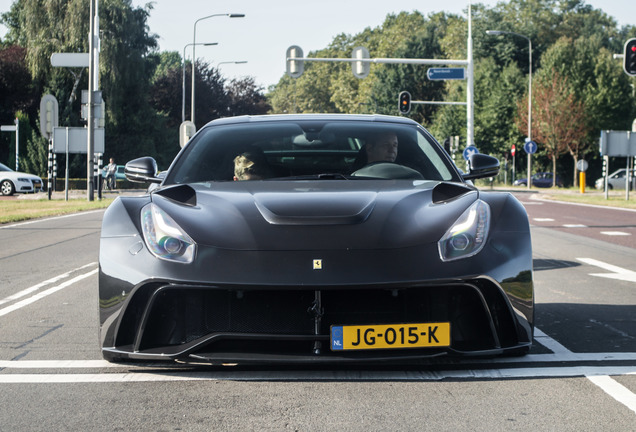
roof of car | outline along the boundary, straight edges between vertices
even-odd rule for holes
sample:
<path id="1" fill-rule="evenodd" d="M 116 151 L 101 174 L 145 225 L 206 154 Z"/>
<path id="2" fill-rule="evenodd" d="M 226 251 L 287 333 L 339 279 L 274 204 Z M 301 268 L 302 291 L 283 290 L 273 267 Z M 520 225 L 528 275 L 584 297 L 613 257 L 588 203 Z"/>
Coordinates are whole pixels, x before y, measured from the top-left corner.
<path id="1" fill-rule="evenodd" d="M 399 124 L 404 124 L 419 125 L 418 123 L 408 118 L 392 116 L 382 115 L 348 114 L 272 114 L 274 115 L 241 116 L 221 118 L 213 120 L 206 125 L 238 124 L 242 123 L 276 121 L 305 121 L 309 120 L 324 121 L 350 121 L 387 122 Z"/>

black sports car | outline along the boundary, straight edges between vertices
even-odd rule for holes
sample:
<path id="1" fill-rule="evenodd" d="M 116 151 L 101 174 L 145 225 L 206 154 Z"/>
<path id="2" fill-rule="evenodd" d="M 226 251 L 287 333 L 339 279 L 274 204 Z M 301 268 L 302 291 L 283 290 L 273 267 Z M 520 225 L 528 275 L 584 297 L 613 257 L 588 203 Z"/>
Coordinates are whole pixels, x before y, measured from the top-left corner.
<path id="1" fill-rule="evenodd" d="M 420 125 L 408 119 L 384 116 L 338 115 L 275 115 L 218 119 L 202 128 L 179 153 L 165 175 L 158 179 L 156 162 L 149 156 L 128 162 L 125 169 L 128 180 L 162 183 L 146 196 L 118 198 L 108 207 L 103 220 L 99 258 L 100 336 L 104 358 L 111 360 L 171 360 L 208 364 L 288 362 L 304 363 L 405 360 L 447 355 L 489 355 L 526 353 L 530 348 L 533 334 L 533 288 L 531 242 L 526 210 L 510 193 L 479 191 L 470 180 L 498 174 L 499 161 L 482 153 L 471 156 L 467 173 L 462 173 L 432 136 Z"/>

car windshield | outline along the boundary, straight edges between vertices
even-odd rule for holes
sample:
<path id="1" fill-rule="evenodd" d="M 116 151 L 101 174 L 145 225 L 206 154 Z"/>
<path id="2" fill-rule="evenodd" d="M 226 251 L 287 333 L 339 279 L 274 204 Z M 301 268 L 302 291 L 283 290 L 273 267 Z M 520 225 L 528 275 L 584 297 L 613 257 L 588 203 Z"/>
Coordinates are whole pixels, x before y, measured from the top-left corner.
<path id="1" fill-rule="evenodd" d="M 362 121 L 289 120 L 285 121 L 267 121 L 209 126 L 202 130 L 187 146 L 177 159 L 169 173 L 165 183 L 171 184 L 218 181 L 276 179 L 419 179 L 443 181 L 460 181 L 459 175 L 441 147 L 415 125 Z"/>
<path id="2" fill-rule="evenodd" d="M 0 164 L 0 171 L 7 171 L 11 172 L 14 171 L 5 165 L 1 163 Z"/>

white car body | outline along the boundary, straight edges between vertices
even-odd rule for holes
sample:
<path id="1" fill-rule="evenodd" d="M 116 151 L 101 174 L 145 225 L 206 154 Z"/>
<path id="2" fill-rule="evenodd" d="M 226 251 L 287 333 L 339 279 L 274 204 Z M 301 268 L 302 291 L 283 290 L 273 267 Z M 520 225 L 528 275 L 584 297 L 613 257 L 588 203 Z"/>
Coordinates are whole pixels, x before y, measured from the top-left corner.
<path id="1" fill-rule="evenodd" d="M 0 195 L 12 195 L 15 193 L 32 193 L 42 191 L 43 183 L 41 178 L 36 175 L 15 171 L 5 165 L 0 163 Z"/>

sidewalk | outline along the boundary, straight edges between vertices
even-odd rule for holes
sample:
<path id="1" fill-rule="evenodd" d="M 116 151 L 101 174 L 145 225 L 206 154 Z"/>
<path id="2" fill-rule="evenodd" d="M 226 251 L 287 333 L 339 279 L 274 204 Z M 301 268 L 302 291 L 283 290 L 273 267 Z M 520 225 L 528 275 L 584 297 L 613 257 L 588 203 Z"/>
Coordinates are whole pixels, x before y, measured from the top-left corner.
<path id="1" fill-rule="evenodd" d="M 102 199 L 113 199 L 119 196 L 136 196 L 146 194 L 146 189 L 117 189 L 112 191 L 108 190 L 102 191 Z M 48 198 L 48 192 L 38 192 L 40 193 L 20 194 L 15 195 L 17 199 L 25 199 L 27 200 L 32 199 L 36 200 Z M 77 189 L 72 189 L 68 191 L 68 199 L 87 199 L 87 190 Z M 63 191 L 54 191 L 51 195 L 51 200 L 64 200 L 66 197 L 66 192 L 62 190 Z M 94 200 L 99 200 L 98 195 L 96 191 L 93 193 Z"/>

